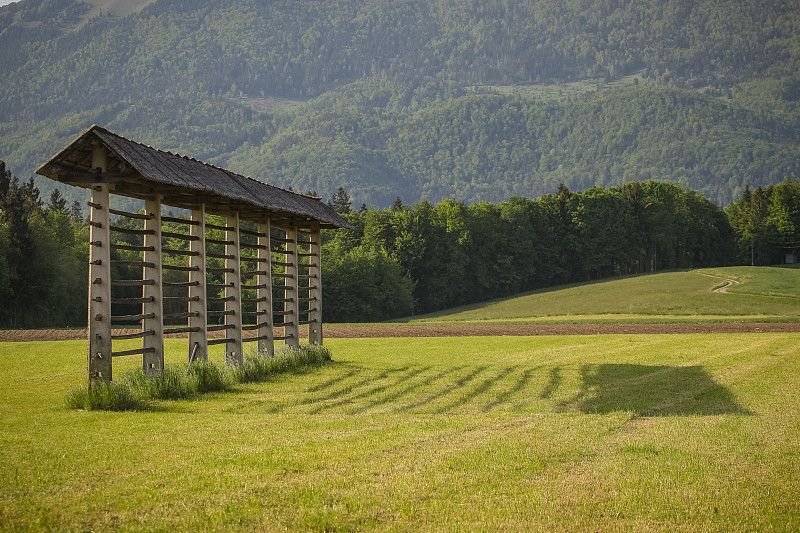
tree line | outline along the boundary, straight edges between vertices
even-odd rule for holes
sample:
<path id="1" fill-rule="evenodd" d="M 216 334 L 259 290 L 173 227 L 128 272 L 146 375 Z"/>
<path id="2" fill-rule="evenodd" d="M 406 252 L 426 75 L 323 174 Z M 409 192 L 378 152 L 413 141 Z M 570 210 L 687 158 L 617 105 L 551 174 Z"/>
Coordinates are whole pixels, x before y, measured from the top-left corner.
<path id="1" fill-rule="evenodd" d="M 434 205 L 425 201 L 405 207 L 398 198 L 390 209 L 362 209 L 347 212 L 339 190 L 336 206 L 356 229 L 329 232 L 323 248 L 323 272 L 326 320 L 357 321 L 426 313 L 548 286 L 656 270 L 729 264 L 734 258 L 734 235 L 724 211 L 695 191 L 665 182 L 632 182 L 610 189 L 594 187 L 582 192 L 572 192 L 562 184 L 555 195 L 544 195 L 538 200 L 516 197 L 497 204 L 485 202 L 467 204 L 450 199 Z"/>
<path id="2" fill-rule="evenodd" d="M 746 192 L 724 210 L 695 191 L 667 182 L 633 182 L 607 189 L 595 187 L 576 193 L 561 184 L 557 193 L 536 199 L 513 197 L 504 202 L 468 204 L 450 199 L 435 204 L 425 201 L 406 206 L 397 197 L 390 209 L 353 208 L 349 195 L 342 187 L 329 201 L 356 229 L 323 231 L 322 264 L 325 321 L 374 321 L 431 312 L 549 286 L 666 269 L 742 264 L 771 264 L 783 262 L 785 253 L 800 251 L 800 180 L 788 179 L 782 183 Z M 81 326 L 85 325 L 89 246 L 88 224 L 78 203 L 68 204 L 56 188 L 45 203 L 32 181 L 22 182 L 0 162 L 0 300 L 0 327 L 13 328 Z M 134 279 L 141 274 L 121 265 L 114 273 L 116 279 Z M 132 251 L 114 250 L 115 259 L 134 260 Z M 134 228 L 141 221 L 121 218 L 115 225 Z M 180 232 L 180 223 L 170 222 L 164 231 Z M 131 244 L 129 235 L 121 234 L 117 242 Z M 170 242 L 168 247 L 179 249 L 185 241 Z M 135 314 L 136 310 L 117 310 L 114 314 Z M 209 283 L 222 283 L 210 274 Z"/>

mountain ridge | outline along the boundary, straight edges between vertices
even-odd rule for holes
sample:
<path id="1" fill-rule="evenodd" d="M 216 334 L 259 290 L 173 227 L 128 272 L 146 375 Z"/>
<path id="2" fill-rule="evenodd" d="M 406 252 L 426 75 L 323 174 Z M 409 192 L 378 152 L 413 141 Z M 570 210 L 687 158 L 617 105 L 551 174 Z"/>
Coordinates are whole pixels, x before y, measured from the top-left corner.
<path id="1" fill-rule="evenodd" d="M 539 196 L 563 182 L 573 189 L 617 185 L 630 180 L 663 179 L 694 187 L 722 205 L 737 197 L 744 184 L 766 185 L 800 173 L 797 152 L 800 86 L 800 7 L 793 2 L 677 1 L 644 5 L 633 1 L 591 0 L 566 4 L 552 0 L 500 1 L 441 0 L 294 2 L 143 0 L 123 5 L 119 1 L 26 0 L 0 8 L 0 69 L 6 76 L 0 87 L 0 157 L 23 177 L 91 123 L 102 124 L 129 138 L 208 161 L 269 182 L 328 196 L 343 185 L 357 202 L 386 207 L 398 195 L 406 202 L 454 197 L 465 201 L 502 200 L 513 194 Z M 511 119 L 527 122 L 506 137 L 493 116 L 462 121 L 445 133 L 428 124 L 474 103 L 486 111 L 502 98 L 506 108 L 551 110 L 556 118 L 535 110 Z M 653 110 L 637 106 L 647 99 L 662 102 Z M 430 145 L 421 147 L 412 137 L 423 132 Z M 649 119 L 643 125 L 627 106 Z M 457 138 L 465 129 L 474 140 Z"/>

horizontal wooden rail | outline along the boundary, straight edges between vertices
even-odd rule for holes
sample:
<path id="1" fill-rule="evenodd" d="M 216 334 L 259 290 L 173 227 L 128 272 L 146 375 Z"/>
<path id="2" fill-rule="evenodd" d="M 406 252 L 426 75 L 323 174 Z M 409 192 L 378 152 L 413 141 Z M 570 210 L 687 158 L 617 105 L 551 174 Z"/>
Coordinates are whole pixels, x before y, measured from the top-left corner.
<path id="1" fill-rule="evenodd" d="M 235 301 L 235 297 L 233 296 L 229 296 L 227 297 L 212 297 L 208 298 L 208 301 L 213 302 L 222 302 Z"/>
<path id="2" fill-rule="evenodd" d="M 207 244 L 229 245 L 233 245 L 235 241 L 229 240 L 221 240 L 209 238 L 206 238 L 205 240 Z"/>
<path id="3" fill-rule="evenodd" d="M 262 297 L 258 298 L 243 298 L 240 300 L 244 303 L 259 303 L 267 301 L 269 299 L 266 297 Z"/>
<path id="4" fill-rule="evenodd" d="M 111 335 L 113 340 L 129 339 L 142 338 L 148 336 L 154 335 L 155 333 L 153 329 L 147 330 L 129 334 L 125 334 Z"/>
<path id="5" fill-rule="evenodd" d="M 206 269 L 206 271 L 212 273 L 231 273 L 235 272 L 235 269 L 231 268 L 210 268 L 210 267 Z"/>
<path id="6" fill-rule="evenodd" d="M 209 257 L 221 259 L 235 259 L 235 256 L 231 254 L 221 254 L 208 252 L 205 254 Z"/>
<path id="7" fill-rule="evenodd" d="M 181 255 L 186 256 L 195 257 L 200 255 L 200 253 L 196 251 L 162 248 L 162 253 L 166 254 L 175 255 Z"/>
<path id="8" fill-rule="evenodd" d="M 199 271 L 201 269 L 196 266 L 187 266 L 171 265 L 165 264 L 161 266 L 165 270 L 189 272 Z"/>
<path id="9" fill-rule="evenodd" d="M 265 270 L 257 270 L 255 271 L 241 271 L 239 276 L 243 277 L 261 275 L 267 275 L 272 273 Z"/>
<path id="10" fill-rule="evenodd" d="M 174 238 L 179 240 L 190 241 L 199 241 L 201 237 L 179 233 L 169 232 L 161 232 L 161 236 L 165 238 Z"/>
<path id="11" fill-rule="evenodd" d="M 170 222 L 189 225 L 192 226 L 197 226 L 200 224 L 199 221 L 192 220 L 183 218 L 179 218 L 166 216 L 162 216 L 161 219 L 165 222 Z"/>
<path id="12" fill-rule="evenodd" d="M 208 223 L 205 224 L 207 225 L 205 225 L 207 229 L 212 229 L 224 231 L 233 231 L 235 228 L 228 226 L 221 226 Z"/>
<path id="13" fill-rule="evenodd" d="M 115 357 L 140 354 L 155 352 L 155 348 L 151 347 L 142 347 L 144 348 L 139 348 L 128 350 L 113 352 L 111 353 L 112 357 Z"/>
<path id="14" fill-rule="evenodd" d="M 153 246 L 126 245 L 118 244 L 111 244 L 111 249 L 123 250 L 132 251 L 155 251 L 155 247 Z"/>
<path id="15" fill-rule="evenodd" d="M 216 317 L 219 316 L 229 316 L 234 314 L 234 310 L 227 310 L 223 311 L 207 311 L 207 315 Z"/>
<path id="16" fill-rule="evenodd" d="M 243 343 L 263 340 L 267 340 L 271 337 L 268 335 L 263 335 L 265 336 L 251 337 L 243 337 L 242 340 Z"/>
<path id="17" fill-rule="evenodd" d="M 199 286 L 200 282 L 198 281 L 175 282 L 170 282 L 164 281 L 163 284 L 166 287 L 170 286 L 175 287 L 182 287 Z"/>
<path id="18" fill-rule="evenodd" d="M 166 320 L 172 320 L 180 318 L 185 318 L 196 317 L 200 315 L 199 311 L 192 311 L 190 312 L 184 312 L 165 314 L 163 318 Z"/>
<path id="19" fill-rule="evenodd" d="M 113 209 L 109 209 L 109 213 L 120 216 L 137 219 L 144 220 L 152 220 L 154 217 L 150 215 L 138 213 L 129 212 Z"/>
<path id="20" fill-rule="evenodd" d="M 144 280 L 111 280 L 112 285 L 119 286 L 135 286 L 154 285 L 156 280 L 149 279 Z"/>
<path id="21" fill-rule="evenodd" d="M 115 315 L 111 316 L 111 322 L 134 321 L 140 321 L 144 319 L 154 318 L 156 313 L 146 313 L 142 314 L 122 315 Z"/>
<path id="22" fill-rule="evenodd" d="M 135 261 L 115 260 L 111 260 L 111 266 L 129 266 L 147 268 L 154 268 L 156 263 L 141 261 Z"/>
<path id="23" fill-rule="evenodd" d="M 226 324 L 224 325 L 208 326 L 207 329 L 208 332 L 224 331 L 225 330 L 234 329 L 236 325 L 230 324 Z"/>
<path id="24" fill-rule="evenodd" d="M 265 250 L 268 248 L 264 245 L 254 244 L 244 243 L 240 242 L 240 246 L 241 248 L 254 249 Z"/>
<path id="25" fill-rule="evenodd" d="M 269 326 L 270 325 L 266 322 L 265 322 L 253 325 L 242 326 L 242 330 L 245 331 L 255 330 L 260 328 Z"/>
<path id="26" fill-rule="evenodd" d="M 133 235 L 154 235 L 156 230 L 144 229 L 139 229 L 127 228 L 116 226 L 109 226 L 109 230 L 119 233 Z"/>
<path id="27" fill-rule="evenodd" d="M 216 339 L 208 340 L 208 345 L 211 346 L 211 345 L 224 344 L 232 343 L 237 342 L 233 339 L 224 338 L 222 339 Z"/>
<path id="28" fill-rule="evenodd" d="M 186 333 L 197 332 L 202 329 L 198 327 L 178 327 L 176 328 L 164 328 L 163 333 L 164 335 L 169 334 Z"/>
<path id="29" fill-rule="evenodd" d="M 163 296 L 162 299 L 166 301 L 168 300 L 171 301 L 182 301 L 186 302 L 193 301 L 199 301 L 201 297 L 197 296 L 193 296 L 189 297 L 185 296 Z"/>
<path id="30" fill-rule="evenodd" d="M 262 238 L 267 236 L 266 233 L 262 233 L 255 231 L 248 230 L 240 228 L 239 230 L 240 234 L 258 237 Z"/>
<path id="31" fill-rule="evenodd" d="M 154 302 L 155 298 L 151 296 L 146 297 L 136 298 L 111 298 L 111 304 L 136 304 L 147 303 Z"/>
<path id="32" fill-rule="evenodd" d="M 250 289 L 250 290 L 267 288 L 267 284 L 259 284 L 253 285 L 243 284 L 239 287 L 242 289 Z"/>

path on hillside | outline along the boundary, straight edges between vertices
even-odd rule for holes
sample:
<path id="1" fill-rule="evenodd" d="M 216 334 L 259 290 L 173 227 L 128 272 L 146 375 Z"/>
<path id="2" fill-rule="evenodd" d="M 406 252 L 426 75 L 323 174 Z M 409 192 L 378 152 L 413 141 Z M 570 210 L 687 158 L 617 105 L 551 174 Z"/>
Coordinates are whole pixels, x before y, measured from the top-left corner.
<path id="1" fill-rule="evenodd" d="M 324 326 L 323 333 L 326 338 L 420 337 L 497 336 L 583 335 L 616 334 L 679 334 L 702 333 L 747 333 L 800 332 L 800 323 L 688 323 L 684 324 L 548 324 L 526 325 L 494 325 L 490 324 L 472 325 L 414 325 L 396 324 L 366 325 L 336 325 Z M 66 330 L 0 330 L 0 342 L 81 340 L 86 338 L 86 329 Z M 129 332 L 131 330 L 121 330 L 115 333 Z M 308 336 L 301 334 L 301 338 Z"/>
<path id="2" fill-rule="evenodd" d="M 713 288 L 713 292 L 726 294 L 728 293 L 727 289 L 735 284 L 741 283 L 735 280 L 714 275 L 705 273 L 702 273 L 703 276 L 709 277 L 721 280 L 724 284 L 721 286 L 714 289 Z"/>

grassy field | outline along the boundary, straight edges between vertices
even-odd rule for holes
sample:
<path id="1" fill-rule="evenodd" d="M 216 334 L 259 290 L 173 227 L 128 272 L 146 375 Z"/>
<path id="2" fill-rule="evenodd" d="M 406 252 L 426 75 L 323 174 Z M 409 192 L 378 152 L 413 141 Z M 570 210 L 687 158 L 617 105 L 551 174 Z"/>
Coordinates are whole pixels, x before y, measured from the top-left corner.
<path id="1" fill-rule="evenodd" d="M 402 322 L 423 323 L 622 323 L 726 322 L 737 321 L 760 322 L 800 322 L 800 268 L 782 267 L 726 267 L 713 269 L 699 269 L 614 278 L 593 282 L 548 288 L 517 296 L 416 317 L 403 319 Z M 728 288 L 724 295 L 713 290 L 723 285 L 726 278 L 739 282 Z"/>
<path id="2" fill-rule="evenodd" d="M 387 339 L 328 340 L 335 363 L 192 401 L 159 402 L 149 411 L 120 413 L 65 410 L 64 396 L 85 380 L 85 342 L 37 343 L 0 343 L 0 530 L 7 531 L 279 531 L 425 530 L 516 531 L 798 531 L 800 521 L 800 334 L 767 334 Z M 176 364 L 185 357 L 185 340 L 167 340 L 168 359 Z M 115 361 L 115 372 L 138 365 L 135 357 Z"/>

